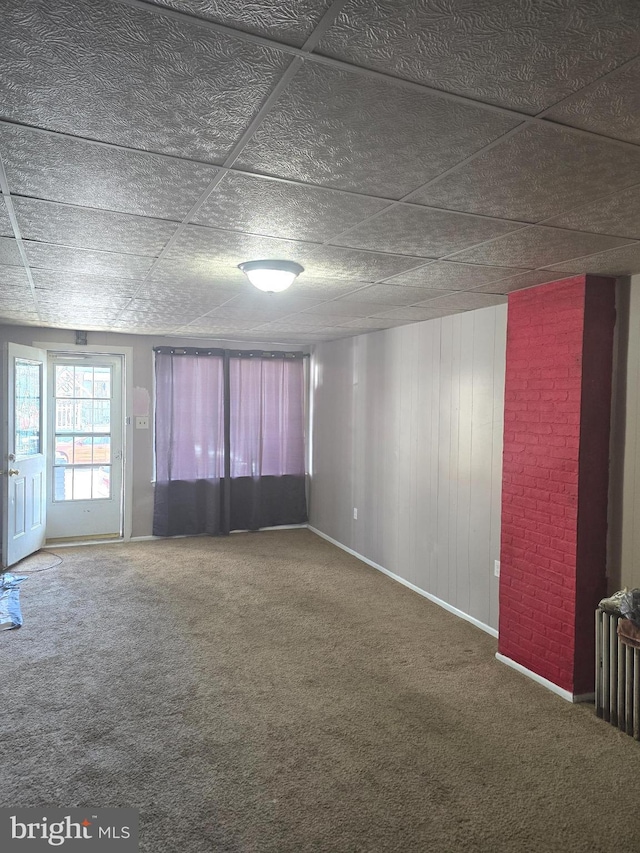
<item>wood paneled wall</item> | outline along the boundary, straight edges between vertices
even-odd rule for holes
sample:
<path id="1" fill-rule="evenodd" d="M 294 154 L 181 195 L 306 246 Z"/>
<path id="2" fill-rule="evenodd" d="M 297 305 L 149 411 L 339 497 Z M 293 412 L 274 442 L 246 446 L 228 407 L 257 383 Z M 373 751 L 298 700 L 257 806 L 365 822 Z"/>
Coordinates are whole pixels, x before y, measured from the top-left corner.
<path id="1" fill-rule="evenodd" d="M 499 558 L 506 306 L 498 306 L 316 346 L 311 371 L 313 411 L 310 525 L 356 552 L 492 628 L 498 628 L 498 580 L 494 575 L 494 560 Z"/>
<path id="2" fill-rule="evenodd" d="M 611 508 L 609 524 L 610 536 L 615 540 L 610 551 L 610 591 L 626 586 L 630 588 L 640 587 L 640 276 L 633 276 L 630 281 L 622 282 L 620 288 L 622 292 L 618 301 L 619 331 L 622 337 L 618 354 L 617 395 L 618 399 L 614 416 L 614 439 L 612 443 L 612 479 Z M 622 322 L 626 317 L 627 323 Z"/>

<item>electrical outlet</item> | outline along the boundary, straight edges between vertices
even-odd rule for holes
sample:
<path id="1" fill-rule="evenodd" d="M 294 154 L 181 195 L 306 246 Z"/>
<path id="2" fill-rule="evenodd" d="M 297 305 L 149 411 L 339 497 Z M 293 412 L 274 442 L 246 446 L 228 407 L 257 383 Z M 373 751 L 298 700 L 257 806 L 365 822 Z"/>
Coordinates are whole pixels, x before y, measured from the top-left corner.
<path id="1" fill-rule="evenodd" d="M 494 564 L 494 576 L 498 578 L 500 577 L 500 561 L 495 559 Z"/>
<path id="2" fill-rule="evenodd" d="M 357 508 L 354 508 L 353 511 L 353 516 L 354 520 L 357 520 L 358 516 L 358 512 Z"/>
<path id="3" fill-rule="evenodd" d="M 149 429 L 149 418 L 142 416 L 135 416 L 135 429 Z"/>

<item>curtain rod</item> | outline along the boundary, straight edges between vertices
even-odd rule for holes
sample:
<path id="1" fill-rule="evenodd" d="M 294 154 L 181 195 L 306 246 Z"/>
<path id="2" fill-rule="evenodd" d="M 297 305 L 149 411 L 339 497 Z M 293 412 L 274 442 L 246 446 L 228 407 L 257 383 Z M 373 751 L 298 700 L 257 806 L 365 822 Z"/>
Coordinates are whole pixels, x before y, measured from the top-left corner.
<path id="1" fill-rule="evenodd" d="M 199 356 L 223 356 L 227 355 L 231 358 L 280 359 L 292 360 L 297 359 L 308 358 L 310 354 L 299 351 L 278 351 L 256 350 L 245 350 L 199 347 L 184 347 L 158 346 L 153 348 L 153 351 L 160 354 Z"/>

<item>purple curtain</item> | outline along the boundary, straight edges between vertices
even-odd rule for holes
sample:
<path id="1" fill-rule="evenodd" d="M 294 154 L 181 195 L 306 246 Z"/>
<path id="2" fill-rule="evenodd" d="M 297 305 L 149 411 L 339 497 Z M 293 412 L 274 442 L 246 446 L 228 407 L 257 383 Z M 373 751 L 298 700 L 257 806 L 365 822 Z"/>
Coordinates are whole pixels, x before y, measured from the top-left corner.
<path id="1" fill-rule="evenodd" d="M 231 529 L 257 529 L 268 526 L 306 521 L 304 435 L 304 372 L 302 359 L 264 358 L 232 358 L 230 362 L 230 421 Z"/>
<path id="2" fill-rule="evenodd" d="M 203 533 L 216 534 L 224 532 L 224 355 L 175 354 L 171 352 L 156 351 L 156 404 L 155 427 L 156 471 L 153 534 L 166 536 Z"/>
<path id="3" fill-rule="evenodd" d="M 164 536 L 204 533 L 215 535 L 234 530 L 306 522 L 304 443 L 304 371 L 302 357 L 219 350 L 176 349 L 164 347 L 156 348 L 156 479 L 153 533 Z"/>

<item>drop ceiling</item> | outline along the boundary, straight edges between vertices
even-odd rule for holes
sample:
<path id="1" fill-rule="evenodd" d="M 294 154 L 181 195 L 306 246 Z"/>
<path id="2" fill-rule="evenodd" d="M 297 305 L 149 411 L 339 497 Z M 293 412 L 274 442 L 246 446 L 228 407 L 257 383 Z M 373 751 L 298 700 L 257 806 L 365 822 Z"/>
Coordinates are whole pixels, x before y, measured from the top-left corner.
<path id="1" fill-rule="evenodd" d="M 509 292 L 585 272 L 616 276 L 640 272 L 640 7 L 636 0 L 548 0 L 251 0 L 34 0 L 3 4 L 0 121 L 0 323 L 200 338 L 310 344 L 502 303 Z M 286 294 L 260 294 L 247 283 L 236 264 L 260 258 L 284 258 L 300 262 L 306 270 Z"/>

